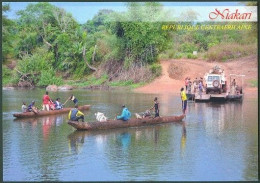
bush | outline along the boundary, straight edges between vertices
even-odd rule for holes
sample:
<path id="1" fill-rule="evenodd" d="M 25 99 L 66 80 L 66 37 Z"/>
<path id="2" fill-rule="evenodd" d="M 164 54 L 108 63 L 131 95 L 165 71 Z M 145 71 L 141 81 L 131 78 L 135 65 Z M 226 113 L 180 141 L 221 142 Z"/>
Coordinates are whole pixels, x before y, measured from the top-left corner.
<path id="1" fill-rule="evenodd" d="M 2 79 L 3 85 L 5 85 L 11 83 L 12 77 L 12 70 L 11 70 L 5 66 L 2 66 Z"/>
<path id="2" fill-rule="evenodd" d="M 46 71 L 42 71 L 40 76 L 39 83 L 38 81 L 37 86 L 43 86 L 45 87 L 49 85 L 58 85 L 58 86 L 63 84 L 62 78 L 61 77 L 57 77 L 56 78 L 55 73 L 53 70 L 50 70 Z"/>
<path id="3" fill-rule="evenodd" d="M 243 45 L 236 43 L 222 43 L 218 45 L 212 47 L 208 50 L 207 57 L 209 61 L 225 61 L 228 59 L 232 59 L 241 57 L 257 53 L 257 48 L 256 44 L 244 45 Z"/>
<path id="4" fill-rule="evenodd" d="M 174 59 L 178 59 L 183 58 L 184 54 L 182 53 L 177 53 L 174 55 Z"/>
<path id="5" fill-rule="evenodd" d="M 158 58 L 159 60 L 164 59 L 169 59 L 169 55 L 165 53 L 160 53 L 162 54 L 159 54 Z"/>
<path id="6" fill-rule="evenodd" d="M 49 52 L 48 51 L 46 48 L 43 47 L 38 49 L 32 54 L 34 55 L 27 55 L 23 57 L 21 61 L 18 62 L 18 69 L 23 73 L 42 72 L 40 71 L 48 70 L 52 68 L 52 63 L 54 60 L 54 58 L 53 53 Z"/>
<path id="7" fill-rule="evenodd" d="M 150 65 L 150 69 L 154 77 L 156 77 L 160 76 L 162 72 L 162 68 L 160 64 L 156 63 L 152 63 L 154 64 Z"/>
<path id="8" fill-rule="evenodd" d="M 198 50 L 197 46 L 193 43 L 183 43 L 183 45 L 182 43 L 180 47 L 182 52 L 187 53 L 192 53 L 194 51 L 198 51 Z"/>
<path id="9" fill-rule="evenodd" d="M 174 49 L 169 49 L 163 52 L 164 53 L 159 54 L 158 58 L 161 59 L 169 59 L 174 58 L 175 54 L 176 54 Z"/>
<path id="10" fill-rule="evenodd" d="M 93 76 L 89 78 L 86 84 L 89 85 L 100 85 L 107 81 L 108 79 L 108 75 L 107 74 L 103 74 L 100 78 L 97 78 Z"/>
<path id="11" fill-rule="evenodd" d="M 124 69 L 129 69 L 129 67 L 133 64 L 134 60 L 132 57 L 126 57 L 124 63 Z"/>
<path id="12" fill-rule="evenodd" d="M 77 66 L 76 69 L 73 71 L 74 75 L 73 73 L 73 78 L 76 79 L 83 78 L 85 74 L 89 73 L 90 69 L 86 66 L 86 63 L 82 61 L 83 62 L 77 62 Z"/>
<path id="13" fill-rule="evenodd" d="M 190 53 L 188 53 L 187 56 L 188 59 L 197 59 L 198 58 L 197 55 L 194 55 Z"/>

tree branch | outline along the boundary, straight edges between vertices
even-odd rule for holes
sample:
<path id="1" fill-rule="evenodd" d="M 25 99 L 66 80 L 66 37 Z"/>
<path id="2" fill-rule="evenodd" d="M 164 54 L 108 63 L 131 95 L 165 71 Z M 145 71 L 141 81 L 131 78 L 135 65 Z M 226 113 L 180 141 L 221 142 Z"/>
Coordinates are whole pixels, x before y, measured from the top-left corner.
<path id="1" fill-rule="evenodd" d="M 92 57 L 92 62 L 94 62 L 94 59 L 96 52 L 97 45 L 95 45 L 94 51 Z"/>
<path id="2" fill-rule="evenodd" d="M 86 52 L 85 45 L 83 48 L 83 58 L 86 64 L 91 70 L 96 71 L 98 70 L 94 67 L 90 65 L 89 64 L 87 61 L 85 56 Z"/>

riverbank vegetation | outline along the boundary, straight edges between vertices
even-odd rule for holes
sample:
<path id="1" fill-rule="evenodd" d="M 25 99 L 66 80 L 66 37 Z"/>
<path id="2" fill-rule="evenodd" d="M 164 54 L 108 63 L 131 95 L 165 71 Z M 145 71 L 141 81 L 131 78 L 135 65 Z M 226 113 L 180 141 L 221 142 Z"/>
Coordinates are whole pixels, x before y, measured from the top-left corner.
<path id="1" fill-rule="evenodd" d="M 17 86 L 46 86 L 52 84 L 60 85 L 67 84 L 81 87 L 95 85 L 122 86 L 130 86 L 134 88 L 143 85 L 148 82 L 161 75 L 162 69 L 159 63 L 159 59 L 175 59 L 184 58 L 195 59 L 200 58 L 211 61 L 223 61 L 248 55 L 257 53 L 257 33 L 256 24 L 252 23 L 252 30 L 199 30 L 195 31 L 183 30 L 166 30 L 162 29 L 166 22 L 150 21 L 158 17 L 167 15 L 160 3 L 151 2 L 141 3 L 126 3 L 127 11 L 119 13 L 106 9 L 100 10 L 92 19 L 83 24 L 79 24 L 68 12 L 49 3 L 42 2 L 34 4 L 30 4 L 23 10 L 17 12 L 18 18 L 12 21 L 6 17 L 5 13 L 10 10 L 8 3 L 4 3 L 2 7 L 2 39 L 2 80 L 4 86 L 10 85 Z M 147 21 L 125 21 L 130 17 L 136 20 L 146 17 Z M 194 22 L 177 23 L 179 24 L 188 25 L 194 25 Z M 145 11 L 148 7 L 151 11 Z M 192 54 L 196 50 L 198 54 Z M 71 82 L 76 80 L 81 82 Z"/>

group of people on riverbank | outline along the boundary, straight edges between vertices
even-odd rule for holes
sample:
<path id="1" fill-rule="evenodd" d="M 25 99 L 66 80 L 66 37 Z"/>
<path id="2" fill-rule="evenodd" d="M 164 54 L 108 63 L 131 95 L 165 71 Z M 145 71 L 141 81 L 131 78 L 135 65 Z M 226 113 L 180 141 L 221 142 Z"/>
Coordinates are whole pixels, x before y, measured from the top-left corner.
<path id="1" fill-rule="evenodd" d="M 190 94 L 193 93 L 199 93 L 199 95 L 201 95 L 204 89 L 203 79 L 201 76 L 200 79 L 196 78 L 193 81 L 193 83 L 189 77 L 186 77 L 184 82 L 185 84 L 186 93 Z"/>

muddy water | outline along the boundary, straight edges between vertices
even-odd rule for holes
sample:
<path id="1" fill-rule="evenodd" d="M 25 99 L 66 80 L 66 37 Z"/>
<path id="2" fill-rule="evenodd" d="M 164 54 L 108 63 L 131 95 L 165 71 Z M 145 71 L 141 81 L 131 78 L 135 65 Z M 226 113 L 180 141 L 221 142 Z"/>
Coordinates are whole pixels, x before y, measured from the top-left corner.
<path id="1" fill-rule="evenodd" d="M 146 127 L 90 132 L 75 131 L 72 127 L 67 124 L 67 114 L 39 118 L 35 119 L 16 120 L 11 116 L 15 112 L 20 111 L 22 101 L 28 102 L 34 99 L 39 106 L 44 91 L 40 89 L 34 90 L 21 90 L 3 91 L 2 104 L 3 166 L 3 181 L 114 181 L 118 180 L 137 181 L 162 180 L 169 181 L 188 181 L 192 180 L 203 181 L 215 180 L 219 181 L 228 180 L 257 180 L 258 176 L 258 110 L 256 98 L 246 99 L 241 103 L 214 104 L 210 103 L 188 103 L 187 116 L 183 124 L 172 123 Z M 88 121 L 95 121 L 94 112 L 103 112 L 108 118 L 114 118 L 116 114 L 120 113 L 120 106 L 125 103 L 132 113 L 144 111 L 152 106 L 152 102 L 155 95 L 140 94 L 122 91 L 89 91 L 79 90 L 72 93 L 79 99 L 79 104 L 92 104 L 91 110 L 84 112 Z M 181 104 L 179 95 L 158 95 L 161 115 L 177 115 L 181 113 Z M 54 98 L 59 96 L 64 102 L 72 92 L 66 92 L 51 93 L 50 96 Z M 67 102 L 68 106 L 72 106 L 72 102 Z"/>

